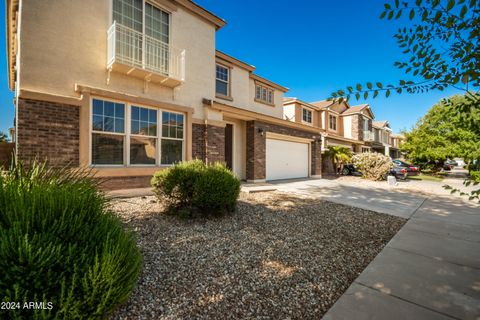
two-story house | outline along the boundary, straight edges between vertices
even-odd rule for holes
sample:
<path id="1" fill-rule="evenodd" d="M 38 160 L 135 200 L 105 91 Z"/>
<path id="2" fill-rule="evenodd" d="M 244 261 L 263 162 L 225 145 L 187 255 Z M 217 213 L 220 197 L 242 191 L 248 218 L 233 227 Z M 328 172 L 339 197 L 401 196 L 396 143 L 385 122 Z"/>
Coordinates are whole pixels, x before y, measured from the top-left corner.
<path id="1" fill-rule="evenodd" d="M 401 153 L 400 149 L 402 145 L 405 140 L 405 136 L 401 134 L 396 134 L 392 133 L 390 136 L 390 157 L 393 159 L 403 158 L 403 154 Z"/>
<path id="2" fill-rule="evenodd" d="M 372 151 L 375 152 L 381 153 L 385 155 L 390 156 L 391 141 L 390 137 L 392 133 L 392 130 L 388 121 L 384 120 L 385 121 L 374 121 L 372 125 L 373 129 L 373 134 Z"/>
<path id="3" fill-rule="evenodd" d="M 370 105 L 366 104 L 351 107 L 347 101 L 338 102 L 325 100 L 316 102 L 308 103 L 296 98 L 285 98 L 283 103 L 284 107 L 284 118 L 290 121 L 305 124 L 317 129 L 323 138 L 322 151 L 328 150 L 329 146 L 340 146 L 348 148 L 354 153 L 367 152 L 371 150 L 371 141 L 373 140 L 372 127 L 372 121 L 374 118 Z M 334 173 L 330 161 L 323 161 L 323 173 Z"/>
<path id="4" fill-rule="evenodd" d="M 16 155 L 19 160 L 47 159 L 53 164 L 92 168 L 97 176 L 109 178 L 108 187 L 114 188 L 147 186 L 153 173 L 176 162 L 196 158 L 209 162 L 223 161 L 243 179 L 256 182 L 274 179 L 321 176 L 321 135 L 312 126 L 283 120 L 283 98 L 286 88 L 255 74 L 255 67 L 215 50 L 215 32 L 226 25 L 224 20 L 189 0 L 86 0 L 82 1 L 60 0 L 7 0 L 7 42 L 10 88 L 15 91 L 15 125 Z"/>

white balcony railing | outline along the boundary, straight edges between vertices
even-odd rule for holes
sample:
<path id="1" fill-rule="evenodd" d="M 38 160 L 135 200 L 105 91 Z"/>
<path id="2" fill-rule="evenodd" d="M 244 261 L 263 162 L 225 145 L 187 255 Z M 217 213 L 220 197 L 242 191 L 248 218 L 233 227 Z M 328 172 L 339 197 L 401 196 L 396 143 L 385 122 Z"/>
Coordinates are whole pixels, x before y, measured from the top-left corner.
<path id="1" fill-rule="evenodd" d="M 135 69 L 145 72 L 138 74 L 145 74 L 149 76 L 153 74 L 163 78 L 162 82 L 169 79 L 173 79 L 182 82 L 185 80 L 185 50 L 181 50 L 173 47 L 168 44 L 127 27 L 118 23 L 114 22 L 108 31 L 107 69 L 112 69 L 117 64 L 125 65 L 132 68 L 127 73 L 132 73 Z"/>
<path id="2" fill-rule="evenodd" d="M 374 139 L 374 137 L 373 132 L 366 130 L 367 131 L 363 131 L 363 141 L 373 141 Z"/>

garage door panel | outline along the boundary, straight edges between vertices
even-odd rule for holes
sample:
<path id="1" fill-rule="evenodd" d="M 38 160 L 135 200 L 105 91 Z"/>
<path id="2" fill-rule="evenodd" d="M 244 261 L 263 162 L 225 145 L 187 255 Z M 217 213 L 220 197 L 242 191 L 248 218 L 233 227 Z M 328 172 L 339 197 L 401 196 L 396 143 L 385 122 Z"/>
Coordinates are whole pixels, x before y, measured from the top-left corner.
<path id="1" fill-rule="evenodd" d="M 266 179 L 269 180 L 287 179 L 298 178 L 304 178 L 309 176 L 309 144 L 296 142 L 272 139 L 266 139 Z"/>

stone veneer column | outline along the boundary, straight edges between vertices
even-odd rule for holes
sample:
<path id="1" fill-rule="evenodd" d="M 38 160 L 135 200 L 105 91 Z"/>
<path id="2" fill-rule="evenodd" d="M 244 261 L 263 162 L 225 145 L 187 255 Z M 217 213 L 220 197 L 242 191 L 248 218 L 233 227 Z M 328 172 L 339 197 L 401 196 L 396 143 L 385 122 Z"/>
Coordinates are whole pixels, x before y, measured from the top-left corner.
<path id="1" fill-rule="evenodd" d="M 321 152 L 322 142 L 320 138 L 319 140 L 315 140 L 311 142 L 311 175 L 312 177 L 321 178 L 322 176 L 322 156 Z"/>
<path id="2" fill-rule="evenodd" d="M 27 162 L 36 158 L 40 161 L 48 160 L 51 164 L 62 166 L 69 165 L 73 167 L 79 166 L 79 134 L 80 110 L 79 106 L 42 101 L 22 99 L 20 98 L 16 107 L 17 111 L 17 159 L 23 161 Z"/>

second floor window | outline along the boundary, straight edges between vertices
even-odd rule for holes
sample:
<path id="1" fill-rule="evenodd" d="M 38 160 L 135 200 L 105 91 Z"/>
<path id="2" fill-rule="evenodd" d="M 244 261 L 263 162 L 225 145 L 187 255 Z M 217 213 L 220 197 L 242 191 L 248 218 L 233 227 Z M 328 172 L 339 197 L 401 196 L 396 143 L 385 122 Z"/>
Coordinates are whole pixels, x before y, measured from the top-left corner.
<path id="1" fill-rule="evenodd" d="M 160 73 L 168 74 L 170 69 L 170 50 L 169 46 L 170 22 L 170 14 L 143 0 L 113 0 L 113 20 L 116 24 L 116 34 L 115 38 L 116 54 L 117 59 L 122 62 L 137 67 L 153 70 Z"/>
<path id="2" fill-rule="evenodd" d="M 333 115 L 329 115 L 329 129 L 334 130 L 336 131 L 337 129 L 337 117 Z"/>
<path id="3" fill-rule="evenodd" d="M 216 64 L 216 94 L 218 94 L 224 96 L 230 96 L 229 88 L 230 86 L 230 69 L 221 65 Z"/>
<path id="4" fill-rule="evenodd" d="M 167 44 L 169 43 L 169 31 L 170 17 L 168 13 L 158 8 L 147 2 L 143 5 L 143 0 L 113 0 L 113 20 L 122 25 L 143 34 L 143 26 L 145 26 L 145 35 Z"/>
<path id="5" fill-rule="evenodd" d="M 274 104 L 274 93 L 273 89 L 268 88 L 268 87 L 258 84 L 256 86 L 255 96 L 255 100 L 269 104 Z"/>
<path id="6" fill-rule="evenodd" d="M 364 117 L 363 120 L 363 130 L 365 131 L 369 131 L 369 119 Z"/>
<path id="7" fill-rule="evenodd" d="M 302 118 L 303 122 L 310 123 L 312 123 L 312 111 L 307 109 L 302 109 Z"/>

